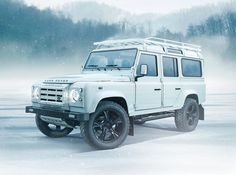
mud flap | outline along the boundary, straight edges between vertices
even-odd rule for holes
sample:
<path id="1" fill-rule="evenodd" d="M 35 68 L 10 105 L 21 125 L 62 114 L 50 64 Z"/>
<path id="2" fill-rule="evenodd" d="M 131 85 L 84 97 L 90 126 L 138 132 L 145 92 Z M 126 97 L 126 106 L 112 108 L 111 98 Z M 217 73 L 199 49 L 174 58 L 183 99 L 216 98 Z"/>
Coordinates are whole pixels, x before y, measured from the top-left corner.
<path id="1" fill-rule="evenodd" d="M 128 135 L 133 136 L 134 136 L 134 118 L 132 115 L 130 118 L 129 116 L 130 128 L 129 126 L 129 131 Z"/>
<path id="2" fill-rule="evenodd" d="M 199 105 L 199 120 L 204 120 L 204 107 L 203 109 L 202 105 Z"/>

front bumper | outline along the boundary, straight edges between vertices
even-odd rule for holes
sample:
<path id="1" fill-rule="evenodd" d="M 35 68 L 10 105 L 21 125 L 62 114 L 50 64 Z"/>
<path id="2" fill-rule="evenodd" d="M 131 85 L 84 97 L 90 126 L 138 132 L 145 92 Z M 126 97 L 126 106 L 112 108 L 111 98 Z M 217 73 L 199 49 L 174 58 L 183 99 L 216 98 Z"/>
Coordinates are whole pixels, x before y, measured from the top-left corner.
<path id="1" fill-rule="evenodd" d="M 77 113 L 69 111 L 60 111 L 49 109 L 39 108 L 31 106 L 26 106 L 25 111 L 27 113 L 34 113 L 40 115 L 47 116 L 51 117 L 58 118 L 65 120 L 66 120 L 70 119 L 79 121 L 88 121 L 89 119 L 89 114 L 79 113 Z"/>

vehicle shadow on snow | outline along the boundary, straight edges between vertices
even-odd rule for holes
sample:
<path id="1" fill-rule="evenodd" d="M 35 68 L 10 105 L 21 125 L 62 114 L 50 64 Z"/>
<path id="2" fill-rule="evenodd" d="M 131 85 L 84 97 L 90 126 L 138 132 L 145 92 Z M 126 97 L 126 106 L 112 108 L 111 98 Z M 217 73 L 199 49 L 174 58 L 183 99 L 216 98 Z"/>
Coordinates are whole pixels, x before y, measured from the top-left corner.
<path id="1" fill-rule="evenodd" d="M 33 151 L 42 151 L 46 150 L 50 152 L 61 151 L 61 150 L 76 153 L 83 153 L 87 152 L 96 151 L 93 147 L 89 146 L 84 140 L 80 133 L 79 128 L 78 130 L 74 130 L 71 134 L 66 137 L 60 138 L 49 138 L 43 135 L 37 128 L 34 122 L 34 119 L 23 117 L 18 117 L 13 118 L 7 117 L 0 118 L 2 126 L 0 126 L 0 130 L 3 131 L 2 136 L 6 133 L 6 135 L 2 138 L 0 134 L 0 140 L 5 140 L 4 149 L 7 148 L 7 150 L 13 150 L 14 152 L 16 146 L 21 148 L 21 151 L 25 151 L 29 149 Z M 174 125 L 170 122 L 159 123 L 159 121 L 152 122 L 148 122 L 142 125 L 135 125 L 134 132 L 134 136 L 128 136 L 124 143 L 120 147 L 124 147 L 128 145 L 132 145 L 137 144 L 144 142 L 177 135 L 182 134 L 181 132 L 178 132 Z M 16 122 L 9 122 L 12 124 L 3 123 L 10 120 L 14 120 Z"/>
<path id="2" fill-rule="evenodd" d="M 40 136 L 36 136 L 37 138 L 37 140 L 41 141 L 48 145 L 50 145 L 47 149 L 50 151 L 51 148 L 53 152 L 56 149 L 60 150 L 61 149 L 65 151 L 67 150 L 67 151 L 75 153 L 82 153 L 94 151 L 95 149 L 87 144 L 84 140 L 79 131 L 76 130 L 71 134 L 65 137 L 59 138 L 50 138 L 46 136 L 45 137 L 42 133 L 38 133 L 40 134 Z M 39 130 L 38 132 L 40 132 Z"/>
<path id="3" fill-rule="evenodd" d="M 21 153 L 30 151 L 37 152 L 61 152 L 79 152 L 77 153 L 93 151 L 94 149 L 89 146 L 84 141 L 82 137 L 80 136 L 79 131 L 76 130 L 66 137 L 60 138 L 50 138 L 44 135 L 40 132 L 36 126 L 35 122 L 34 117 L 7 116 L 0 116 L 0 132 L 1 130 L 0 137 L 0 153 L 5 150 L 6 152 L 10 151 L 11 152 L 16 152 L 20 151 Z"/>
<path id="4" fill-rule="evenodd" d="M 158 139 L 168 137 L 175 136 L 183 133 L 178 131 L 173 125 L 169 124 L 160 124 L 157 121 L 153 122 L 148 122 L 142 125 L 135 125 L 134 132 L 134 136 L 129 136 L 123 145 L 129 145 L 136 144 L 144 142 Z"/>
<path id="5" fill-rule="evenodd" d="M 160 124 L 149 122 L 151 123 L 146 123 L 142 125 L 135 125 L 135 132 L 134 136 L 128 136 L 124 143 L 120 146 L 123 147 L 130 145 L 138 144 L 144 142 L 158 139 L 162 138 L 175 136 L 183 133 L 177 131 L 177 130 L 174 126 L 170 125 L 164 125 L 164 126 Z M 83 138 L 79 132 L 79 130 L 75 130 L 74 132 L 66 137 L 62 138 L 49 138 L 45 136 L 41 135 L 42 136 L 37 136 L 37 140 L 43 142 L 47 145 L 51 145 L 46 148 L 50 150 L 50 149 L 54 150 L 55 148 L 58 149 L 67 149 L 75 153 L 81 153 L 97 151 L 97 150 L 86 143 Z"/>

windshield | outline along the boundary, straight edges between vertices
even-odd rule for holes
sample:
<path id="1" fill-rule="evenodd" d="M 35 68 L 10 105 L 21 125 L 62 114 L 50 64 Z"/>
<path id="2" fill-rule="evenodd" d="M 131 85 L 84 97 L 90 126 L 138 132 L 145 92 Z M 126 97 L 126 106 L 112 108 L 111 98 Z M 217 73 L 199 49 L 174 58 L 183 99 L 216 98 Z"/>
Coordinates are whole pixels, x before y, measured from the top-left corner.
<path id="1" fill-rule="evenodd" d="M 134 65 L 135 59 L 137 53 L 137 49 L 127 49 L 123 50 L 118 50 L 104 51 L 92 52 L 89 57 L 85 67 L 86 69 L 103 68 L 118 68 L 116 69 L 125 68 L 130 68 Z"/>

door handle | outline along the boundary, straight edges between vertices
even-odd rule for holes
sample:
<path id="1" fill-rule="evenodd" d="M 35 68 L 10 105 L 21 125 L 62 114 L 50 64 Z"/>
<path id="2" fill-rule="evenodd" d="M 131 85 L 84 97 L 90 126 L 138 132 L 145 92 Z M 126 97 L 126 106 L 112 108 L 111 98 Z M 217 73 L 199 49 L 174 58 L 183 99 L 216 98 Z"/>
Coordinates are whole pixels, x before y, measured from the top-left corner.
<path id="1" fill-rule="evenodd" d="M 159 88 L 155 89 L 153 90 L 155 91 L 161 91 L 161 89 Z"/>
<path id="2" fill-rule="evenodd" d="M 181 88 L 175 88 L 175 90 L 181 90 Z"/>

